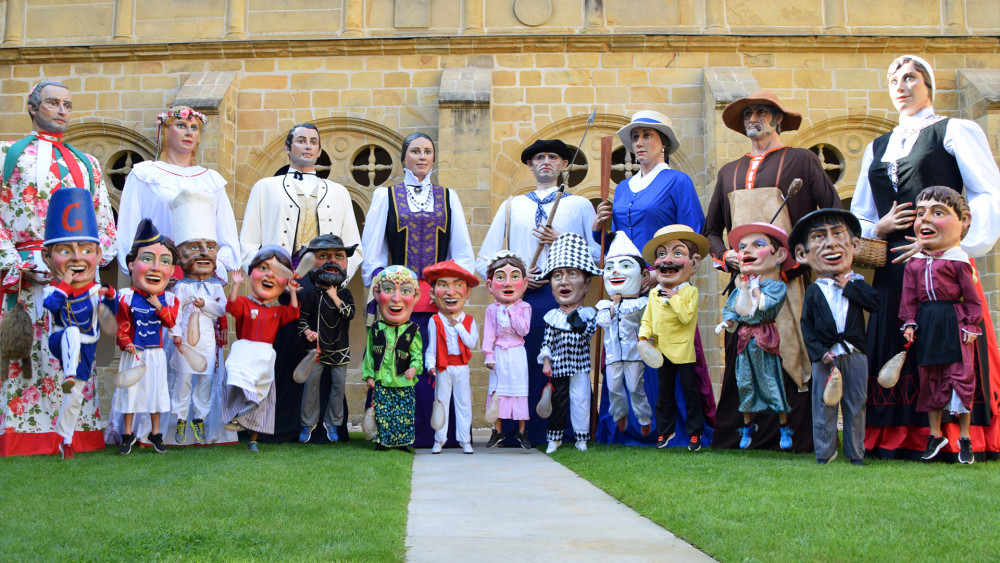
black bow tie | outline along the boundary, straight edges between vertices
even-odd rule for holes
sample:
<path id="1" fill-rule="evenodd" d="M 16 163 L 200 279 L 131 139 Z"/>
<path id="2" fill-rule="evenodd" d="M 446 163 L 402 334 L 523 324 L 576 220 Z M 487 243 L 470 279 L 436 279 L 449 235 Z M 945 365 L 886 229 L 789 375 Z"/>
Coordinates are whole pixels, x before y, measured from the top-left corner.
<path id="1" fill-rule="evenodd" d="M 666 291 L 662 289 L 658 289 L 658 295 L 659 297 L 669 299 L 669 295 Z"/>
<path id="2" fill-rule="evenodd" d="M 304 173 L 300 171 L 296 170 L 293 170 L 290 172 L 295 180 L 303 181 L 303 176 L 304 174 L 309 175 L 315 175 L 315 172 L 306 172 Z"/>
<path id="3" fill-rule="evenodd" d="M 580 315 L 578 310 L 574 310 L 567 318 L 567 321 L 573 332 L 580 334 L 584 333 L 587 327 L 587 323 Z"/>
<path id="4" fill-rule="evenodd" d="M 407 185 L 412 188 L 413 188 L 416 193 L 421 193 L 423 188 L 423 184 L 419 184 L 415 185 Z"/>

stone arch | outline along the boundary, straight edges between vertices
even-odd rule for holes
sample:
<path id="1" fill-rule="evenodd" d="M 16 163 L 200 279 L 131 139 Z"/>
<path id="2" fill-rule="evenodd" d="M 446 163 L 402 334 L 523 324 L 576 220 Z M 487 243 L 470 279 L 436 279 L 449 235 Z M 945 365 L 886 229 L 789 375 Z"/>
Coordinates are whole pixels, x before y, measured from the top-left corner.
<path id="1" fill-rule="evenodd" d="M 535 186 L 534 178 L 529 169 L 520 162 L 520 153 L 537 140 L 559 138 L 568 144 L 573 145 L 578 142 L 587 126 L 588 115 L 578 115 L 552 123 L 541 129 L 513 151 L 498 166 L 498 179 L 501 186 L 509 186 L 509 189 L 493 190 L 491 198 L 492 213 L 495 212 L 508 195 L 520 195 L 533 190 Z M 572 193 L 591 199 L 600 199 L 600 141 L 603 136 L 613 136 L 612 151 L 622 146 L 616 132 L 631 121 L 623 115 L 600 113 L 596 115 L 581 151 L 587 158 L 588 166 L 587 173 L 582 182 L 572 189 Z M 682 148 L 671 155 L 671 167 L 677 169 L 692 177 L 694 172 Z M 612 194 L 615 186 L 611 185 Z"/>
<path id="2" fill-rule="evenodd" d="M 113 164 L 127 151 L 139 154 L 143 160 L 152 160 L 155 156 L 156 148 L 155 141 L 148 139 L 136 131 L 113 121 L 99 121 L 95 120 L 73 124 L 67 127 L 64 140 L 82 151 L 95 157 L 100 164 L 108 190 L 111 205 L 117 211 L 120 199 L 120 191 L 115 189 L 108 176 Z"/>
<path id="3" fill-rule="evenodd" d="M 852 198 L 861 169 L 861 164 L 866 146 L 879 136 L 893 129 L 897 123 L 881 117 L 867 115 L 865 116 L 845 116 L 827 119 L 799 132 L 791 146 L 809 148 L 820 143 L 834 145 L 844 157 L 845 172 L 835 186 L 841 199 Z"/>
<path id="4" fill-rule="evenodd" d="M 345 185 L 352 199 L 366 213 L 375 187 L 360 186 L 353 180 L 350 167 L 354 155 L 365 146 L 374 144 L 382 147 L 390 153 L 393 161 L 390 179 L 403 177 L 402 163 L 397 160 L 402 147 L 403 137 L 393 130 L 371 121 L 353 117 L 330 117 L 312 121 L 319 131 L 323 147 L 331 160 L 330 180 Z M 248 166 L 242 167 L 237 176 L 235 213 L 240 217 L 253 184 L 261 178 L 272 176 L 275 171 L 288 163 L 284 147 L 287 130 L 276 134 L 268 144 L 256 151 Z"/>

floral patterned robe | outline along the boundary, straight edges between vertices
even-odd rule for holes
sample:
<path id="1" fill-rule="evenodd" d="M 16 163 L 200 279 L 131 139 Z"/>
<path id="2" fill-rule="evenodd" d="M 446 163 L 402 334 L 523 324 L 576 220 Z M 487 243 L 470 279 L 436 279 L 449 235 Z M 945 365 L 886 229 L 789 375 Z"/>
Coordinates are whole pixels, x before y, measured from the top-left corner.
<path id="1" fill-rule="evenodd" d="M 61 180 L 49 171 L 43 185 L 36 185 L 36 162 L 40 142 L 36 140 L 26 147 L 8 181 L 0 187 L 0 298 L 0 319 L 19 294 L 25 302 L 34 326 L 34 338 L 31 355 L 33 377 L 29 380 L 22 378 L 20 361 L 11 361 L 8 379 L 0 382 L 0 457 L 14 455 L 56 454 L 61 439 L 54 431 L 63 396 L 59 381 L 59 361 L 50 354 L 46 336 L 51 328 L 50 316 L 43 306 L 43 287 L 24 284 L 19 290 L 16 284 L 19 267 L 29 260 L 44 268 L 39 252 L 18 251 L 14 248 L 17 243 L 44 239 L 45 217 L 51 192 L 63 186 L 73 186 L 73 179 L 68 173 Z M 103 181 L 99 164 L 94 157 L 87 155 L 94 173 L 94 196 L 103 266 L 114 258 L 117 250 L 115 228 L 107 190 Z M 95 378 L 91 378 L 83 391 L 84 401 L 73 443 L 76 452 L 103 448 L 103 442 Z M 13 142 L 0 142 L 0 163 L 1 167 Z M 80 167 L 86 176 L 87 168 L 80 162 Z"/>

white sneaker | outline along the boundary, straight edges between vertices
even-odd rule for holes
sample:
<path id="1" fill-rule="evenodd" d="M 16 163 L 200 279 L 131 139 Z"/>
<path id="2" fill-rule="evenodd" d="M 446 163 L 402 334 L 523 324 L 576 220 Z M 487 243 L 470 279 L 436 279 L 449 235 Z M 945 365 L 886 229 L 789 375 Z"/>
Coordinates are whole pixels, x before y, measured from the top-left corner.
<path id="1" fill-rule="evenodd" d="M 582 451 L 587 451 L 587 448 L 586 441 L 581 440 L 574 443 L 577 450 Z"/>
<path id="2" fill-rule="evenodd" d="M 552 441 L 548 441 L 548 445 L 546 450 L 546 454 L 550 454 L 554 453 L 561 444 L 561 441 Z"/>
<path id="3" fill-rule="evenodd" d="M 472 454 L 474 453 L 473 448 L 470 442 L 462 442 L 461 445 L 464 453 L 467 454 Z"/>
<path id="4" fill-rule="evenodd" d="M 439 442 L 435 442 L 432 448 L 431 453 L 433 454 L 437 454 L 441 453 L 443 446 L 443 444 Z"/>

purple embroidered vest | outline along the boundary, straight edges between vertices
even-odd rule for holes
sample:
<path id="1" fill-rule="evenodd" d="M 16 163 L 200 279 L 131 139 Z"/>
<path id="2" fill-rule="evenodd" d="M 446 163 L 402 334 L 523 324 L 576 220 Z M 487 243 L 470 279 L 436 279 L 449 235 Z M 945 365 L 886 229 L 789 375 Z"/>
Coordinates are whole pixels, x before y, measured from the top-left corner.
<path id="1" fill-rule="evenodd" d="M 448 189 L 433 184 L 433 210 L 429 212 L 412 212 L 408 206 L 405 185 L 401 183 L 390 189 L 389 207 L 386 225 L 386 237 L 391 265 L 403 265 L 415 271 L 422 280 L 422 268 L 447 259 L 451 233 L 450 229 L 451 221 Z"/>

